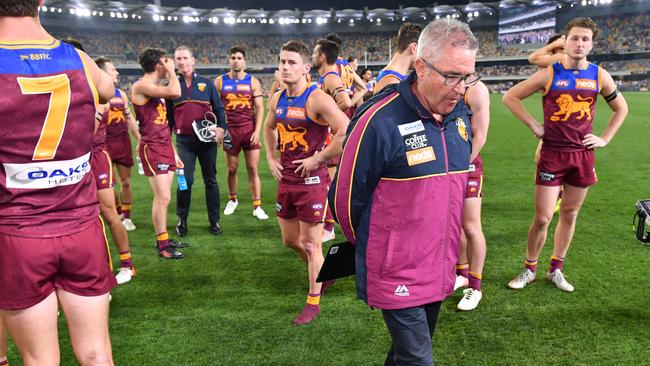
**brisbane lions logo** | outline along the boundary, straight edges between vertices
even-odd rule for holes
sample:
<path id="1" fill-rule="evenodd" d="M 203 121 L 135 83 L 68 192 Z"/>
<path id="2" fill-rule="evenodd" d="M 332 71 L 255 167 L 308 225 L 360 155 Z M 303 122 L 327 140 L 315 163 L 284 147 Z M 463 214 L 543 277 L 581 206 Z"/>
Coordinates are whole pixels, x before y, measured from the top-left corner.
<path id="1" fill-rule="evenodd" d="M 158 115 L 154 121 L 154 124 L 161 125 L 166 125 L 167 121 L 166 116 L 166 105 L 163 103 L 159 103 L 156 107 L 156 109 L 158 113 Z"/>
<path id="2" fill-rule="evenodd" d="M 120 123 L 125 122 L 125 118 L 124 111 L 121 109 L 111 107 L 108 112 L 108 117 L 107 124 L 118 123 Z"/>
<path id="3" fill-rule="evenodd" d="M 303 146 L 303 151 L 307 151 L 309 147 L 308 143 L 305 139 L 304 135 L 307 133 L 306 128 L 302 127 L 298 127 L 294 128 L 288 125 L 286 127 L 282 124 L 277 124 L 277 128 L 280 140 L 280 151 L 284 152 L 286 145 L 292 145 L 288 150 L 292 151 L 296 150 L 299 146 Z"/>
<path id="4" fill-rule="evenodd" d="M 230 111 L 234 110 L 238 108 L 245 108 L 249 109 L 252 108 L 251 103 L 251 95 L 245 95 L 232 93 L 228 93 L 225 97 L 227 104 L 225 105 L 225 109 Z"/>
<path id="5" fill-rule="evenodd" d="M 575 113 L 579 113 L 578 119 L 583 119 L 586 114 L 587 116 L 587 121 L 592 119 L 590 107 L 594 100 L 590 97 L 584 98 L 579 95 L 577 97 L 578 101 L 574 100 L 570 94 L 561 94 L 556 100 L 555 102 L 560 109 L 550 117 L 550 121 L 567 121 L 570 116 Z"/>

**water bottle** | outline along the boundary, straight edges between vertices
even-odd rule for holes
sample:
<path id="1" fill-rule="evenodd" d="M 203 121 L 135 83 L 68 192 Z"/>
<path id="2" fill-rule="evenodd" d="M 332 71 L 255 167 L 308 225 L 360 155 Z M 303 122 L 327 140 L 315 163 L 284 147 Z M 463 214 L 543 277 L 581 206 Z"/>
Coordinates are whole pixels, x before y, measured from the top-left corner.
<path id="1" fill-rule="evenodd" d="M 138 165 L 138 174 L 140 175 L 144 175 L 144 171 L 142 163 L 140 157 L 136 157 Z"/>
<path id="2" fill-rule="evenodd" d="M 184 191 L 188 189 L 188 187 L 185 175 L 184 174 L 184 169 L 180 168 L 176 170 L 177 174 L 177 178 L 179 190 Z"/>

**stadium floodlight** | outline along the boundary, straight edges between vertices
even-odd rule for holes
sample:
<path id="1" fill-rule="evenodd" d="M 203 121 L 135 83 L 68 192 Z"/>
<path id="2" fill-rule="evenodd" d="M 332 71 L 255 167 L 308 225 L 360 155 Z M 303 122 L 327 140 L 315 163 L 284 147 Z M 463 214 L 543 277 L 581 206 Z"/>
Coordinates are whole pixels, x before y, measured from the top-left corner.
<path id="1" fill-rule="evenodd" d="M 103 11 L 99 11 L 98 15 L 101 17 L 103 17 L 104 14 Z"/>
<path id="2" fill-rule="evenodd" d="M 474 11 L 474 16 L 477 17 L 479 16 L 479 12 L 478 11 Z"/>
<path id="3" fill-rule="evenodd" d="M 275 20 L 273 19 L 269 19 L 269 24 L 274 24 L 275 22 Z"/>
<path id="4" fill-rule="evenodd" d="M 111 18 L 115 18 L 116 14 L 114 12 L 110 12 L 110 16 Z"/>
<path id="5" fill-rule="evenodd" d="M 45 5 L 41 6 L 41 10 L 44 12 L 47 12 L 48 9 L 47 6 L 43 6 Z"/>
<path id="6" fill-rule="evenodd" d="M 377 23 L 381 23 L 381 18 L 377 18 Z"/>
<path id="7" fill-rule="evenodd" d="M 58 13 L 62 13 L 63 9 L 61 8 L 59 8 L 58 11 Z"/>
<path id="8" fill-rule="evenodd" d="M 69 10 L 70 14 L 75 15 L 76 13 L 76 9 L 74 8 L 70 8 Z"/>
<path id="9" fill-rule="evenodd" d="M 159 15 L 157 14 L 153 14 L 153 15 L 152 17 L 154 21 L 159 21 Z"/>

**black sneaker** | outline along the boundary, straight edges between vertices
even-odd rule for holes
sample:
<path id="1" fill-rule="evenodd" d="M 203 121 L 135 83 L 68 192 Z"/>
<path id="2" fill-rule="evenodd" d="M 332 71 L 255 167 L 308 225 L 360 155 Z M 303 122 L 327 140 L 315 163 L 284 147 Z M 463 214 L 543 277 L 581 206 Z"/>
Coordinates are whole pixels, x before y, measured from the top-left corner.
<path id="1" fill-rule="evenodd" d="M 181 237 L 185 237 L 186 236 L 188 231 L 187 224 L 187 219 L 185 218 L 179 218 L 178 225 L 177 223 L 176 230 L 177 234 Z"/>
<path id="2" fill-rule="evenodd" d="M 169 240 L 169 246 L 175 249 L 184 248 L 185 248 L 189 247 L 189 243 L 185 242 L 177 241 L 171 238 Z"/>
<path id="3" fill-rule="evenodd" d="M 170 245 L 162 249 L 156 245 L 156 248 L 158 256 L 165 259 L 181 259 L 185 256 Z"/>
<path id="4" fill-rule="evenodd" d="M 212 235 L 218 235 L 222 233 L 222 228 L 221 230 L 220 226 L 218 222 L 217 223 L 211 224 L 210 230 L 209 230 Z"/>

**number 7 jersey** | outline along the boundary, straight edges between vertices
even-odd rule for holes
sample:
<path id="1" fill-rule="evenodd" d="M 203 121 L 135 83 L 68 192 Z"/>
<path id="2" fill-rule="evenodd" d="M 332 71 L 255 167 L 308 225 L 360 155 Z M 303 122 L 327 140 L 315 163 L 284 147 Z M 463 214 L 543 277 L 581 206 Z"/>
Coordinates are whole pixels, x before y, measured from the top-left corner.
<path id="1" fill-rule="evenodd" d="M 99 213 L 95 189 L 90 170 L 90 158 L 96 110 L 97 93 L 80 53 L 73 47 L 54 39 L 40 41 L 7 42 L 0 40 L 0 144 L 0 232 L 15 236 L 48 238 L 71 234 L 82 230 L 96 219 Z"/>

